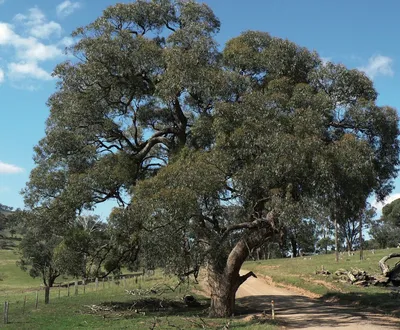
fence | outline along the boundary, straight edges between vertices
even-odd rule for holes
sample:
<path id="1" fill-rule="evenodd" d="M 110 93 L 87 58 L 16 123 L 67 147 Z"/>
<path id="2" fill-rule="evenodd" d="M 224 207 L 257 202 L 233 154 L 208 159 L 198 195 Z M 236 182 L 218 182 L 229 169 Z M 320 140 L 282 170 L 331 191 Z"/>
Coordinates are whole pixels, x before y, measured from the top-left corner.
<path id="1" fill-rule="evenodd" d="M 126 274 L 118 276 L 110 276 L 102 278 L 89 279 L 85 280 L 77 280 L 64 283 L 57 283 L 51 288 L 42 286 L 37 290 L 26 292 L 22 294 L 15 294 L 4 301 L 3 308 L 3 323 L 6 324 L 13 322 L 12 318 L 14 317 L 19 319 L 29 311 L 36 310 L 48 304 L 50 304 L 56 299 L 61 299 L 65 297 L 70 297 L 85 294 L 91 292 L 96 292 L 105 289 L 119 288 L 125 290 L 134 287 L 141 288 L 142 283 L 146 277 L 154 275 L 152 271 L 146 273 L 142 272 L 140 273 Z"/>

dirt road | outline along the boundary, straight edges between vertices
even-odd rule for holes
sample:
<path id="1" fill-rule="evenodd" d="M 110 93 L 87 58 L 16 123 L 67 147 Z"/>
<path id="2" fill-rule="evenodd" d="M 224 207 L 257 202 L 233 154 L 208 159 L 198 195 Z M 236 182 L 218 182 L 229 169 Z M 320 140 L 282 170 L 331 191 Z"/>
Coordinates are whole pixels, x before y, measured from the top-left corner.
<path id="1" fill-rule="evenodd" d="M 283 329 L 323 330 L 327 329 L 366 330 L 377 330 L 400 329 L 400 319 L 385 317 L 355 306 L 355 307 L 340 306 L 333 303 L 324 303 L 317 299 L 313 299 L 288 290 L 270 285 L 263 278 L 249 278 L 239 289 L 237 295 L 237 303 L 257 312 L 261 312 L 264 310 L 271 311 L 271 300 L 274 300 L 275 306 L 276 319 L 280 320 L 284 326 Z"/>

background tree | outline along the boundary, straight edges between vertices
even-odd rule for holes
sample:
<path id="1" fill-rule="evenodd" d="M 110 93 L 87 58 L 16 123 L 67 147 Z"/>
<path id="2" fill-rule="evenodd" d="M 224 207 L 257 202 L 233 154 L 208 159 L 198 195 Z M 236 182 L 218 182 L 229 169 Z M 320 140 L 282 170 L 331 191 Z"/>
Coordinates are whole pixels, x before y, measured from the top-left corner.
<path id="1" fill-rule="evenodd" d="M 381 220 L 395 227 L 400 227 L 400 199 L 396 199 L 382 208 L 382 213 Z"/>
<path id="2" fill-rule="evenodd" d="M 371 227 L 369 233 L 373 240 L 374 241 L 369 244 L 373 244 L 374 248 L 378 248 L 382 249 L 387 248 L 397 247 L 400 241 L 400 228 L 393 226 L 387 223 L 377 220 Z"/>
<path id="3" fill-rule="evenodd" d="M 6 239 L 9 232 L 13 237 L 12 231 L 13 229 L 12 224 L 13 208 L 2 204 L 0 204 L 0 249 L 10 248 L 10 244 L 12 247 L 12 242 Z"/>
<path id="4" fill-rule="evenodd" d="M 107 258 L 111 255 L 112 245 L 110 242 L 110 236 L 107 224 L 100 221 L 97 216 L 78 216 L 57 247 L 54 256 L 57 267 L 62 273 L 79 278 L 87 279 L 102 276 Z M 110 270 L 114 271 L 115 269 Z"/>
<path id="5" fill-rule="evenodd" d="M 400 199 L 396 199 L 383 207 L 382 212 L 380 219 L 372 223 L 371 228 L 369 233 L 379 248 L 396 247 L 400 244 Z"/>
<path id="6" fill-rule="evenodd" d="M 54 233 L 51 227 L 51 219 L 49 214 L 44 210 L 35 209 L 37 210 L 30 212 L 20 212 L 19 218 L 27 229 L 18 247 L 20 255 L 20 259 L 17 263 L 21 269 L 28 272 L 31 277 L 36 278 L 41 278 L 45 287 L 45 303 L 49 302 L 50 287 L 53 287 L 55 280 L 62 274 L 55 263 L 54 252 L 56 248 L 60 243 L 62 238 Z"/>
<path id="7" fill-rule="evenodd" d="M 291 256 L 294 257 L 300 256 L 304 253 L 311 253 L 315 252 L 317 240 L 316 224 L 314 220 L 310 219 L 303 219 L 299 221 L 294 221 L 290 222 L 285 225 L 286 229 L 286 234 L 288 242 L 291 248 Z"/>
<path id="8" fill-rule="evenodd" d="M 53 255 L 55 247 L 60 243 L 60 238 L 53 236 L 46 236 L 42 233 L 28 232 L 20 243 L 21 259 L 19 262 L 21 269 L 28 271 L 30 276 L 34 278 L 39 277 L 43 279 L 43 284 L 47 287 L 52 287 L 57 277 L 61 275 L 53 260 Z"/>
<path id="9" fill-rule="evenodd" d="M 79 40 L 69 51 L 79 60 L 58 65 L 54 74 L 59 80 L 58 89 L 49 99 L 50 115 L 47 122 L 46 135 L 35 149 L 35 166 L 25 191 L 25 203 L 32 209 L 43 207 L 57 215 L 50 218 L 57 235 L 64 237 L 71 221 L 84 210 L 106 200 L 116 200 L 121 207 L 112 211 L 110 222 L 115 251 L 120 257 L 114 259 L 116 267 L 123 263 L 133 265 L 140 254 L 143 261 L 157 260 L 178 274 L 186 274 L 206 262 L 211 295 L 211 316 L 228 316 L 233 313 L 236 290 L 252 273 L 240 277 L 239 268 L 249 255 L 266 242 L 283 240 L 283 229 L 290 219 L 309 219 L 312 203 L 335 210 L 334 220 L 344 218 L 338 207 L 347 199 L 346 215 L 359 210 L 362 201 L 373 192 L 381 199 L 390 192 L 398 161 L 398 118 L 395 110 L 389 107 L 379 107 L 375 104 L 376 94 L 371 81 L 362 73 L 334 64 L 323 65 L 317 54 L 288 41 L 272 37 L 266 33 L 249 31 L 229 41 L 220 53 L 213 36 L 219 31 L 220 23 L 208 6 L 191 1 L 152 0 L 117 5 L 107 8 L 95 22 L 73 33 Z"/>
<path id="10" fill-rule="evenodd" d="M 367 205 L 367 207 L 361 210 L 358 215 L 349 218 L 344 221 L 340 226 L 340 234 L 345 242 L 348 253 L 354 250 L 355 247 L 360 248 L 361 246 L 360 235 L 360 231 L 363 232 L 364 230 L 369 228 L 376 214 L 375 209 Z"/>

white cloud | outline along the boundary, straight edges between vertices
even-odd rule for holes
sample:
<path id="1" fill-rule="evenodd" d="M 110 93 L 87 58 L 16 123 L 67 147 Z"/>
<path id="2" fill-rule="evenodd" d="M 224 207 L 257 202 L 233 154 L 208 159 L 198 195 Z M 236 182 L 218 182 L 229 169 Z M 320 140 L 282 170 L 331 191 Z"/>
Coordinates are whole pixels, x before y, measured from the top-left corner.
<path id="1" fill-rule="evenodd" d="M 72 2 L 68 0 L 66 0 L 58 5 L 56 8 L 57 15 L 60 17 L 65 17 L 71 15 L 75 10 L 80 8 L 81 6 L 82 5 L 78 2 Z"/>
<path id="2" fill-rule="evenodd" d="M 44 13 L 37 7 L 34 7 L 29 9 L 28 15 L 18 14 L 14 17 L 14 21 L 18 23 L 23 24 L 27 29 L 28 34 L 37 38 L 42 39 L 47 39 L 53 35 L 60 36 L 61 32 L 62 32 L 62 28 L 60 24 L 53 21 L 48 22 Z"/>
<path id="3" fill-rule="evenodd" d="M 62 55 L 62 51 L 55 45 L 46 45 L 40 42 L 36 39 L 32 37 L 28 38 L 22 38 L 18 37 L 12 42 L 16 49 L 18 58 L 29 61 L 44 61 L 54 59 Z"/>
<path id="4" fill-rule="evenodd" d="M 376 200 L 370 204 L 377 209 L 377 213 L 379 213 L 379 215 L 382 211 L 382 209 L 385 205 L 389 204 L 395 200 L 400 198 L 400 193 L 396 193 L 396 194 L 391 195 L 386 198 L 383 202 L 377 202 Z"/>
<path id="5" fill-rule="evenodd" d="M 76 40 L 74 38 L 70 37 L 65 37 L 61 39 L 58 43 L 58 45 L 65 47 L 69 47 L 75 44 L 76 42 Z"/>
<path id="6" fill-rule="evenodd" d="M 61 25 L 53 21 L 51 21 L 51 22 L 36 26 L 32 27 L 30 31 L 31 35 L 35 36 L 34 37 L 47 39 L 48 38 L 52 35 L 54 34 L 58 36 L 60 36 L 62 30 Z"/>
<path id="7" fill-rule="evenodd" d="M 75 41 L 71 38 L 67 37 L 62 38 L 63 31 L 61 25 L 53 21 L 49 21 L 44 13 L 37 7 L 32 7 L 25 13 L 17 14 L 13 19 L 13 24 L 0 21 L 0 47 L 7 51 L 10 59 L 0 70 L 0 83 L 7 79 L 13 87 L 34 90 L 38 88 L 37 80 L 42 80 L 47 81 L 52 80 L 51 74 L 44 69 L 42 63 L 55 60 L 61 59 L 65 56 L 64 51 L 64 46 L 69 46 Z M 67 10 L 68 8 L 64 6 L 62 10 Z M 50 66 L 54 66 L 53 62 Z"/>
<path id="8" fill-rule="evenodd" d="M 36 62 L 22 62 L 20 63 L 10 63 L 8 66 L 8 74 L 10 78 L 16 80 L 28 78 L 32 78 L 42 80 L 49 80 L 53 79 L 51 75 L 46 71 L 38 66 Z"/>
<path id="9" fill-rule="evenodd" d="M 23 172 L 23 169 L 14 165 L 5 163 L 0 161 L 0 174 L 14 174 Z"/>
<path id="10" fill-rule="evenodd" d="M 0 45 L 6 45 L 13 46 L 16 50 L 18 58 L 25 60 L 32 60 L 42 61 L 52 59 L 62 55 L 62 51 L 55 45 L 46 45 L 39 41 L 34 37 L 23 37 L 17 34 L 13 31 L 12 26 L 6 23 L 0 23 Z"/>
<path id="11" fill-rule="evenodd" d="M 0 45 L 4 45 L 10 43 L 15 35 L 10 25 L 6 23 L 1 23 L 0 21 Z"/>
<path id="12" fill-rule="evenodd" d="M 377 76 L 393 76 L 394 72 L 392 67 L 393 63 L 393 59 L 389 57 L 381 55 L 376 55 L 369 58 L 368 63 L 367 65 L 359 68 L 360 70 L 365 72 L 371 79 L 373 79 Z"/>

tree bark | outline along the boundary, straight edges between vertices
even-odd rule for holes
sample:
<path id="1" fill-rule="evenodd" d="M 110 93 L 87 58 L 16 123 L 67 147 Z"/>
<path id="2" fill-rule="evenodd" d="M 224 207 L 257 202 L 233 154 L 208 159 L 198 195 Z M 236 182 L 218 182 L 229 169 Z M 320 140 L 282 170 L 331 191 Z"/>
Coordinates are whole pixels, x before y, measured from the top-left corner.
<path id="1" fill-rule="evenodd" d="M 228 256 L 223 256 L 219 253 L 209 256 L 207 271 L 208 271 L 208 282 L 211 292 L 211 302 L 209 314 L 212 317 L 217 317 L 222 318 L 229 317 L 234 313 L 236 293 L 241 284 L 245 282 L 251 276 L 256 277 L 254 273 L 250 272 L 241 276 L 239 272 L 242 265 L 252 251 L 262 246 L 265 241 L 279 231 L 275 224 L 275 218 L 272 210 L 266 216 L 263 221 L 254 221 L 249 228 L 251 228 L 236 244 L 230 252 Z"/>
<path id="2" fill-rule="evenodd" d="M 381 271 L 384 276 L 389 276 L 391 271 L 389 266 L 386 263 L 387 260 L 394 258 L 400 258 L 400 253 L 393 253 L 388 256 L 383 257 L 379 262 L 379 264 Z"/>
<path id="3" fill-rule="evenodd" d="M 400 284 L 400 263 L 396 263 L 396 264 L 391 270 L 389 266 L 389 265 L 386 264 L 386 261 L 393 258 L 400 258 L 400 254 L 398 253 L 393 253 L 388 256 L 383 257 L 379 262 L 379 265 L 381 269 L 383 276 L 390 278 L 388 279 L 394 284 L 392 285 L 399 286 Z"/>
<path id="4" fill-rule="evenodd" d="M 292 236 L 291 235 L 290 240 L 292 248 L 292 256 L 293 258 L 297 257 L 298 253 L 297 255 L 298 250 L 297 247 L 297 243 L 296 239 Z"/>
<path id="5" fill-rule="evenodd" d="M 360 260 L 363 260 L 363 228 L 362 215 L 360 215 L 359 232 L 360 248 Z"/>
<path id="6" fill-rule="evenodd" d="M 227 317 L 231 316 L 234 312 L 235 304 L 235 298 L 236 292 L 238 288 L 237 283 L 237 279 L 230 278 L 225 274 L 219 274 L 210 270 L 209 271 L 208 278 L 208 282 L 210 287 L 211 293 L 211 301 L 209 315 L 211 317 Z"/>
<path id="7" fill-rule="evenodd" d="M 45 304 L 49 304 L 50 288 L 51 287 L 47 286 L 45 288 Z"/>
<path id="8" fill-rule="evenodd" d="M 234 314 L 235 308 L 235 301 L 236 293 L 241 284 L 245 282 L 250 276 L 257 277 L 252 271 L 244 275 L 241 275 L 237 272 L 230 273 L 226 270 L 222 273 L 217 272 L 209 268 L 208 273 L 208 280 L 209 286 L 211 290 L 211 300 L 209 316 L 212 317 L 224 318 L 229 317 Z"/>
<path id="9" fill-rule="evenodd" d="M 239 272 L 242 265 L 249 255 L 251 250 L 260 246 L 264 242 L 267 237 L 271 237 L 274 232 L 273 226 L 268 226 L 268 228 L 262 228 L 255 230 L 249 235 L 243 238 L 236 244 L 227 257 L 226 262 L 222 262 L 217 255 L 215 260 L 210 260 L 208 268 L 208 281 L 211 291 L 210 317 L 217 317 L 221 318 L 230 317 L 234 312 L 236 293 L 241 284 L 245 282 L 251 276 L 256 277 L 254 273 L 250 272 L 241 276 Z"/>
<path id="10" fill-rule="evenodd" d="M 337 221 L 336 216 L 334 220 L 335 234 L 335 258 L 336 262 L 339 262 L 339 258 L 338 243 L 338 234 Z"/>
<path id="11" fill-rule="evenodd" d="M 346 236 L 346 240 L 347 250 L 348 256 L 351 256 L 352 246 L 352 244 L 349 238 L 347 237 Z"/>

